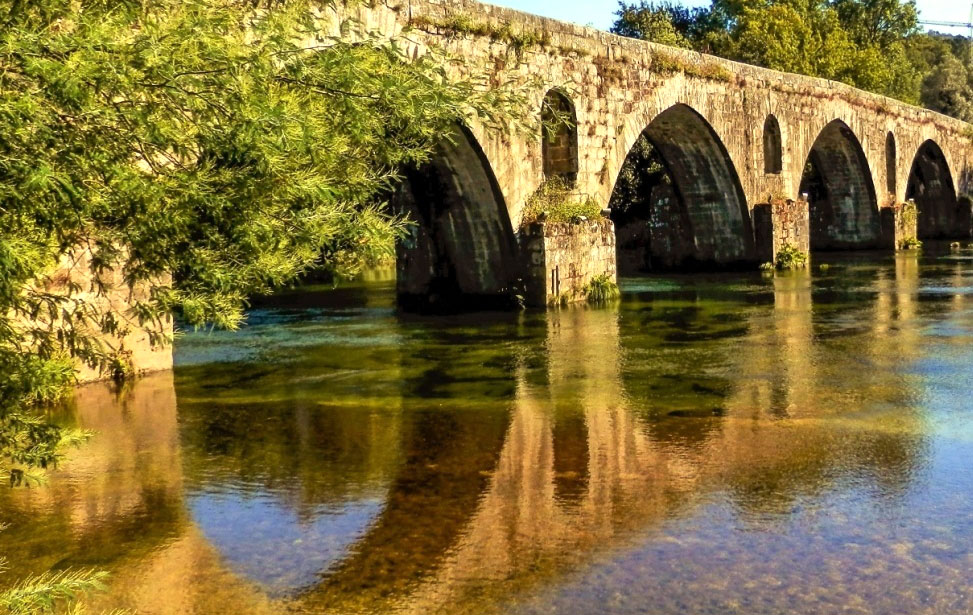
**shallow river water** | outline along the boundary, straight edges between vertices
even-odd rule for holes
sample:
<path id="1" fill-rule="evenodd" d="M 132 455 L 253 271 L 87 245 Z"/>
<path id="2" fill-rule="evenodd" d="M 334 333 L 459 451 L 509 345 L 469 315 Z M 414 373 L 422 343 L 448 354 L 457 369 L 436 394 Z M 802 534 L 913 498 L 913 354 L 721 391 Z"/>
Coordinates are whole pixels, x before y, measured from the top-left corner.
<path id="1" fill-rule="evenodd" d="M 90 567 L 111 571 L 110 587 L 93 601 L 96 609 L 126 607 L 144 614 L 346 613 L 773 614 L 787 613 L 969 614 L 973 605 L 973 253 L 832 258 L 829 270 L 769 277 L 758 274 L 671 276 L 623 280 L 623 303 L 613 308 L 429 317 L 397 315 L 391 282 L 291 293 L 251 313 L 248 327 L 236 333 L 190 333 L 176 341 L 176 371 L 147 377 L 118 391 L 102 385 L 83 387 L 59 419 L 96 432 L 40 489 L 0 489 L 0 551 L 13 565 L 0 584 L 49 568 Z"/>

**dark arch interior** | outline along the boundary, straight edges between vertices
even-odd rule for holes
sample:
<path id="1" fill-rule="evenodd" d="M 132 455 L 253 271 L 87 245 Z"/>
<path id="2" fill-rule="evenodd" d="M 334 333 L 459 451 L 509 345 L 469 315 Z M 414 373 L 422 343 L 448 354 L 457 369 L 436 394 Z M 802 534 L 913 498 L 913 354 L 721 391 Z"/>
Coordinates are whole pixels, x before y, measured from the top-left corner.
<path id="1" fill-rule="evenodd" d="M 920 239 L 951 238 L 961 238 L 968 237 L 970 232 L 968 215 L 964 216 L 959 209 L 951 173 L 942 151 L 934 141 L 927 140 L 920 147 L 912 165 L 906 191 L 906 199 L 915 201 L 918 209 L 917 234 Z"/>
<path id="2" fill-rule="evenodd" d="M 765 122 L 763 134 L 763 146 L 765 173 L 770 174 L 779 174 L 782 170 L 782 140 L 778 121 L 774 115 L 769 115 Z"/>
<path id="3" fill-rule="evenodd" d="M 897 164 L 896 160 L 897 154 L 895 140 L 893 134 L 889 132 L 886 138 L 885 150 L 886 170 L 886 185 L 888 194 L 894 196 L 896 192 L 896 176 Z"/>
<path id="4" fill-rule="evenodd" d="M 808 197 L 810 213 L 810 242 L 812 250 L 833 250 L 878 248 L 880 243 L 880 221 L 876 196 L 865 155 L 855 135 L 843 122 L 836 120 L 826 126 L 813 144 L 806 163 L 800 187 L 801 194 Z"/>
<path id="5" fill-rule="evenodd" d="M 569 186 L 574 186 L 578 172 L 578 139 L 576 114 L 573 105 L 567 97 L 554 89 L 546 94 L 542 108 L 544 173 L 546 178 L 559 177 Z"/>
<path id="6" fill-rule="evenodd" d="M 473 136 L 464 128 L 457 127 L 450 139 L 443 141 L 432 160 L 420 168 L 407 170 L 403 184 L 393 200 L 397 211 L 407 215 L 414 223 L 409 232 L 397 245 L 397 290 L 400 306 L 412 310 L 445 310 L 498 307 L 507 305 L 512 299 L 511 286 L 518 277 L 515 239 L 503 198 L 488 162 Z"/>
<path id="7" fill-rule="evenodd" d="M 726 150 L 708 123 L 687 105 L 675 105 L 657 116 L 644 131 L 628 155 L 616 183 L 611 200 L 612 218 L 616 224 L 619 272 L 623 274 L 647 270 L 725 268 L 752 264 L 755 259 L 754 240 L 749 212 L 737 175 Z"/>

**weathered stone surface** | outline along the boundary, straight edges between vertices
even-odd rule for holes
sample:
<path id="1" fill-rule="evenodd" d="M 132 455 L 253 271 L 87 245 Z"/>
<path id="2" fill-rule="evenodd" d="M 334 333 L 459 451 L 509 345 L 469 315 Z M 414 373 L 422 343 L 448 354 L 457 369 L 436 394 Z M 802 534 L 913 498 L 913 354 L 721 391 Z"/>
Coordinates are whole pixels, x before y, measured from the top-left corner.
<path id="1" fill-rule="evenodd" d="M 585 289 L 594 277 L 606 275 L 614 282 L 616 277 L 616 251 L 614 226 L 610 220 L 603 218 L 577 223 L 538 223 L 530 225 L 525 232 L 525 250 L 529 260 L 527 284 L 527 300 L 530 305 L 540 306 L 581 301 L 585 299 Z"/>
<path id="2" fill-rule="evenodd" d="M 754 209 L 754 225 L 759 259 L 763 262 L 775 262 L 777 254 L 785 245 L 789 245 L 806 254 L 810 252 L 809 208 L 807 201 L 774 199 L 769 203 L 757 205 Z"/>
<path id="3" fill-rule="evenodd" d="M 107 271 L 98 276 L 106 291 L 99 294 L 94 283 L 90 267 L 90 252 L 80 248 L 64 255 L 58 268 L 47 280 L 44 290 L 50 293 L 68 295 L 70 285 L 79 288 L 81 292 L 71 292 L 69 307 L 78 302 L 91 307 L 99 314 L 112 314 L 119 325 L 119 335 L 109 335 L 97 330 L 91 331 L 105 350 L 117 354 L 132 376 L 172 368 L 172 344 L 153 344 L 152 333 L 170 340 L 172 335 L 172 319 L 167 317 L 160 326 L 150 325 L 144 328 L 130 311 L 135 302 L 147 299 L 148 287 L 144 284 L 131 288 L 125 283 L 119 271 Z M 85 365 L 78 364 L 78 381 L 91 382 L 109 377 L 109 375 Z"/>
<path id="4" fill-rule="evenodd" d="M 918 213 L 916 204 L 911 202 L 893 204 L 883 207 L 881 211 L 882 237 L 883 247 L 895 250 L 906 248 L 908 240 L 915 240 L 918 236 Z"/>
<path id="5" fill-rule="evenodd" d="M 519 84 L 528 92 L 537 126 L 533 131 L 500 132 L 472 122 L 469 128 L 484 156 L 485 169 L 495 179 L 510 228 L 518 229 L 526 201 L 544 179 L 545 164 L 540 121 L 544 98 L 553 90 L 566 97 L 577 117 L 577 191 L 607 206 L 625 158 L 643 131 L 662 153 L 675 179 L 675 187 L 692 224 L 693 258 L 717 262 L 756 261 L 753 208 L 775 199 L 799 201 L 806 164 L 816 161 L 822 177 L 810 207 L 812 249 L 870 248 L 881 245 L 880 207 L 918 196 L 923 181 L 938 209 L 951 211 L 948 222 L 930 226 L 929 234 L 969 235 L 956 212 L 956 197 L 970 190 L 973 167 L 969 126 L 957 120 L 831 81 L 777 72 L 665 46 L 628 39 L 591 29 L 465 0 L 393 0 L 387 3 L 349 6 L 335 17 L 352 17 L 374 32 L 390 37 L 403 35 L 413 55 L 435 45 L 459 60 L 447 68 L 454 78 L 474 77 L 487 88 L 509 83 Z M 925 143 L 936 145 L 936 161 L 924 178 L 917 178 L 914 163 Z M 547 169 L 571 163 L 560 159 L 547 162 Z"/>

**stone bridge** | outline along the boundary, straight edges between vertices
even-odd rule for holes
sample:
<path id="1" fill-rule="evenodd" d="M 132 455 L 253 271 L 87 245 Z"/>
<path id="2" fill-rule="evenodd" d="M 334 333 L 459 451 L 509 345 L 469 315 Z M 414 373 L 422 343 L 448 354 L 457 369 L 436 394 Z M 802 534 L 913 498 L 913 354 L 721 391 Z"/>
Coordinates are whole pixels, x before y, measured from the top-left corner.
<path id="1" fill-rule="evenodd" d="M 615 275 L 615 240 L 613 226 L 604 218 L 577 225 L 541 225 L 520 229 L 526 202 L 547 177 L 560 176 L 575 193 L 607 208 L 623 166 L 643 136 L 652 147 L 672 181 L 667 193 L 653 196 L 657 209 L 641 226 L 654 228 L 628 237 L 627 247 L 650 252 L 658 265 L 705 267 L 749 266 L 772 259 L 785 242 L 805 250 L 894 249 L 905 239 L 967 238 L 970 234 L 970 201 L 960 197 L 970 189 L 972 127 L 958 120 L 827 80 L 777 72 L 465 0 L 390 0 L 370 6 L 349 6 L 329 15 L 335 24 L 349 17 L 371 32 L 405 41 L 412 55 L 434 45 L 456 59 L 450 76 L 475 80 L 486 88 L 510 84 L 527 90 L 537 129 L 500 131 L 475 124 L 461 127 L 429 167 L 411 172 L 398 202 L 420 223 L 399 251 L 399 291 L 402 298 L 420 300 L 500 297 L 522 284 L 533 302 L 578 298 L 582 288 L 595 274 Z M 574 120 L 544 137 L 541 116 L 554 108 Z"/>
<path id="2" fill-rule="evenodd" d="M 530 128 L 491 129 L 475 122 L 459 127 L 428 166 L 410 171 L 395 202 L 419 223 L 398 249 L 397 284 L 401 303 L 454 307 L 470 301 L 476 308 L 521 297 L 536 305 L 583 299 L 586 286 L 596 276 L 616 277 L 616 269 L 750 267 L 773 260 L 779 248 L 789 243 L 804 251 L 844 249 L 896 249 L 907 239 L 969 238 L 972 126 L 954 119 L 830 81 L 768 70 L 465 0 L 387 0 L 321 10 L 321 34 L 334 34 L 351 20 L 361 30 L 398 41 L 411 58 L 435 46 L 454 59 L 446 68 L 450 78 L 472 80 L 483 88 L 509 87 L 527 96 Z M 591 200 L 605 209 L 624 180 L 623 167 L 640 158 L 640 144 L 648 143 L 669 181 L 653 188 L 642 216 L 621 221 L 616 214 L 576 223 L 522 224 L 527 201 L 546 180 L 556 176 L 570 186 L 573 198 Z M 135 372 L 171 367 L 171 349 L 152 349 L 144 331 L 118 341 L 118 347 L 131 354 Z M 542 118 L 547 114 L 571 118 L 545 134 Z M 121 299 L 111 309 L 123 314 L 127 308 Z M 903 204 L 914 199 L 917 209 Z"/>

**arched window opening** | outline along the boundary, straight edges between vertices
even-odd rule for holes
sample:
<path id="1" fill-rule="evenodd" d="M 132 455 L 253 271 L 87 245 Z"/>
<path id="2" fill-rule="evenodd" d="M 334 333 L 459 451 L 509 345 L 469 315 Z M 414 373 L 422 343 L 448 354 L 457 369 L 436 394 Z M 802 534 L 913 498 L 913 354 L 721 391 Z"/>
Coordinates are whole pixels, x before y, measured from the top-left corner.
<path id="1" fill-rule="evenodd" d="M 765 173 L 770 174 L 779 174 L 782 170 L 782 143 L 779 123 L 774 115 L 769 115 L 765 121 L 763 135 L 763 146 Z"/>
<path id="2" fill-rule="evenodd" d="M 897 167 L 896 156 L 896 143 L 893 135 L 890 131 L 887 135 L 885 147 L 886 167 L 887 192 L 894 197 L 896 193 L 896 171 Z"/>
<path id="3" fill-rule="evenodd" d="M 577 120 L 574 107 L 567 97 L 555 90 L 550 90 L 545 97 L 542 108 L 542 132 L 544 172 L 546 178 L 559 177 L 570 188 L 576 183 L 578 171 L 578 141 Z"/>

